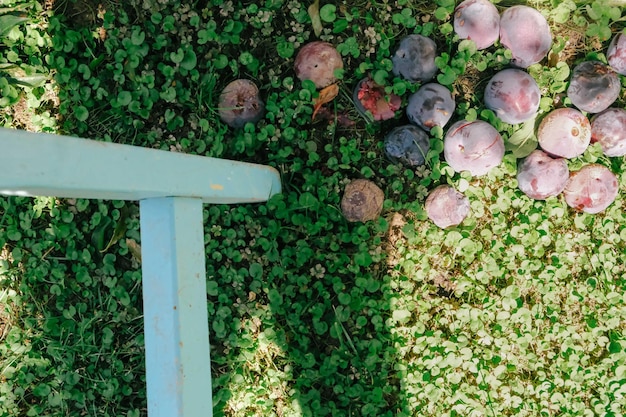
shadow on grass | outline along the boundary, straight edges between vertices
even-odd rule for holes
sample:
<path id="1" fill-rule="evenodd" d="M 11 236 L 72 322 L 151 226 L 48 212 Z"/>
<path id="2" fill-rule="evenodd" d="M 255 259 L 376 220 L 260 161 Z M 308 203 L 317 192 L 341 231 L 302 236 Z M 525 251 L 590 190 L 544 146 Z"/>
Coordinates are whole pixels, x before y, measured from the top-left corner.
<path id="1" fill-rule="evenodd" d="M 214 415 L 401 416 L 399 382 L 396 377 L 394 339 L 388 328 L 392 293 L 385 265 L 386 220 L 364 224 L 348 224 L 338 212 L 340 175 L 324 178 L 318 166 L 300 170 L 288 179 L 284 193 L 261 206 L 205 206 L 209 325 L 211 335 Z M 14 321 L 9 340 L 28 355 L 16 355 L 16 364 L 4 375 L 14 396 L 15 410 L 21 414 L 137 416 L 146 414 L 142 331 L 140 270 L 136 252 L 139 241 L 138 209 L 136 203 L 3 197 L 3 237 L 10 280 L 3 282 L 21 295 L 21 316 Z M 175 89 L 180 102 L 163 97 L 169 90 L 158 91 L 168 79 L 168 70 L 149 59 L 151 53 L 158 57 L 177 53 L 180 43 L 166 43 L 160 51 L 152 34 L 155 24 L 132 14 L 136 9 L 128 10 L 124 31 L 139 29 L 129 42 L 106 42 L 108 25 L 97 11 L 106 6 L 115 15 L 118 5 L 79 0 L 57 3 L 55 11 L 60 15 L 51 28 L 54 44 L 50 64 L 58 83 L 64 133 L 167 149 L 190 133 L 167 117 L 169 107 L 189 113 L 193 100 Z M 292 170 L 307 157 L 302 149 L 291 158 L 269 155 L 253 162 L 269 163 Z M 133 87 L 139 88 L 143 108 L 133 110 L 119 91 L 134 93 Z M 160 133 L 149 137 L 140 133 L 147 130 Z M 149 83 L 157 94 L 142 90 Z M 149 35 L 142 39 L 141 29 Z"/>

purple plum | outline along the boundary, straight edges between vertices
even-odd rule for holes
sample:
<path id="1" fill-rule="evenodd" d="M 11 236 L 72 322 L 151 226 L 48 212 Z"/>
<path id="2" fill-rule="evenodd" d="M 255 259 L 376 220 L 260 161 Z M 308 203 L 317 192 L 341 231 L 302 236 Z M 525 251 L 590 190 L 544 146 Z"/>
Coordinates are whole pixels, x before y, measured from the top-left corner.
<path id="1" fill-rule="evenodd" d="M 608 108 L 619 96 L 621 87 L 619 77 L 610 67 L 603 63 L 598 61 L 585 61 L 578 65 L 574 68 L 569 86 L 567 90 L 567 95 L 575 106 L 581 110 L 591 113 L 598 113 Z"/>
<path id="2" fill-rule="evenodd" d="M 527 73 L 518 69 L 505 69 L 495 74 L 490 80 L 487 85 L 484 96 L 485 103 L 488 108 L 494 111 L 499 118 L 506 123 L 513 124 L 521 123 L 530 119 L 535 116 L 539 107 L 541 96 L 539 88 L 535 80 Z"/>
<path id="3" fill-rule="evenodd" d="M 500 16 L 496 7 L 488 0 L 465 0 L 456 7 L 454 15 L 454 30 L 460 39 L 466 39 L 474 41 L 478 49 L 484 49 L 489 47 L 494 44 L 499 37 L 500 29 Z"/>
<path id="4" fill-rule="evenodd" d="M 479 176 L 485 174 L 494 167 L 499 165 L 502 161 L 505 151 L 504 141 L 498 131 L 488 123 L 483 121 L 478 121 L 468 122 L 463 120 L 455 123 L 450 127 L 444 139 L 444 156 L 446 161 L 454 171 L 459 172 L 467 170 L 474 176 Z"/>
<path id="5" fill-rule="evenodd" d="M 522 68 L 526 68 L 533 64 L 541 61 L 547 54 L 551 47 L 552 41 L 552 35 L 548 23 L 542 14 L 536 10 L 528 6 L 519 5 L 508 8 L 502 13 L 500 21 L 500 42 L 511 51 L 513 58 L 511 63 L 516 66 Z"/>
<path id="6" fill-rule="evenodd" d="M 406 113 L 410 121 L 415 124 L 428 131 L 435 126 L 444 127 L 453 115 L 455 108 L 455 102 L 452 97 L 450 91 L 445 87 L 439 84 L 433 83 L 429 83 L 420 87 L 420 89 L 409 97 Z"/>
<path id="7" fill-rule="evenodd" d="M 429 218 L 434 224 L 443 229 L 452 226 L 460 225 L 469 213 L 470 209 L 469 199 L 449 185 L 440 185 L 432 190 L 429 194 L 425 202 L 425 209 Z"/>
<path id="8" fill-rule="evenodd" d="M 569 178 L 569 170 L 566 160 L 562 158 L 554 158 L 541 150 L 535 150 L 529 155 L 518 165 L 517 176 L 518 186 L 520 190 L 530 198 L 538 200 L 544 200 L 549 197 L 558 195 L 563 191 Z"/>
<path id="9" fill-rule="evenodd" d="M 603 150 L 604 154 L 610 157 L 626 156 L 626 110 L 619 108 L 610 108 L 594 116 L 591 120 L 591 143 L 600 143 Z"/>
<path id="10" fill-rule="evenodd" d="M 626 37 L 623 33 L 619 33 L 615 35 L 610 44 L 607 51 L 607 56 L 608 62 L 614 71 L 622 75 L 626 75 Z"/>
<path id="11" fill-rule="evenodd" d="M 606 209 L 616 199 L 618 192 L 618 181 L 616 176 L 605 166 L 598 164 L 591 164 L 585 166 L 578 171 L 571 174 L 569 179 L 563 192 L 567 204 L 571 207 L 577 210 L 592 214 L 598 213 Z"/>
<path id="12" fill-rule="evenodd" d="M 393 162 L 400 162 L 412 166 L 420 166 L 424 164 L 426 156 L 430 147 L 430 142 L 429 135 L 418 127 L 411 125 L 404 125 L 393 128 L 386 136 L 384 143 L 385 152 L 388 158 Z"/>
<path id="13" fill-rule="evenodd" d="M 589 121 L 586 116 L 576 109 L 570 108 L 559 108 L 548 113 L 542 120 L 539 126 L 537 133 L 538 142 L 542 149 L 553 156 L 567 158 L 573 158 L 582 154 L 587 148 L 591 139 L 591 126 Z"/>
<path id="14" fill-rule="evenodd" d="M 295 59 L 294 66 L 296 76 L 303 81 L 307 79 L 313 81 L 317 89 L 323 88 L 337 81 L 335 71 L 343 69 L 343 62 L 341 56 L 331 43 L 320 41 L 313 41 L 303 46 L 298 53 Z"/>
<path id="15" fill-rule="evenodd" d="M 247 122 L 255 123 L 263 117 L 265 109 L 264 103 L 259 96 L 259 91 L 257 87 L 252 81 L 245 79 L 237 79 L 228 84 L 221 93 L 218 100 L 218 110 L 221 120 L 233 128 L 238 128 L 243 127 Z"/>
<path id="16" fill-rule="evenodd" d="M 437 71 L 437 67 L 435 63 L 435 58 L 437 54 L 435 42 L 431 38 L 416 34 L 405 36 L 401 41 L 398 48 L 392 58 L 392 69 L 394 74 L 412 82 L 426 82 L 432 79 Z"/>

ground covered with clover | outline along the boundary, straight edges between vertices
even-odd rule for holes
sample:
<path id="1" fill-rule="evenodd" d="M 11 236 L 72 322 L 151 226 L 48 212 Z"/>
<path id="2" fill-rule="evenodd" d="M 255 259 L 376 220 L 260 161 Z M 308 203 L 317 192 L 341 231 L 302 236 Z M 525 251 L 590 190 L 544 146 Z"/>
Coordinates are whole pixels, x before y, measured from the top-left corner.
<path id="1" fill-rule="evenodd" d="M 284 192 L 264 204 L 204 206 L 214 411 L 215 416 L 623 416 L 626 391 L 626 266 L 625 164 L 620 130 L 626 83 L 623 73 L 623 0 L 471 1 L 461 8 L 461 1 L 262 1 L 68 0 L 42 1 L 2 0 L 0 10 L 0 56 L 1 122 L 4 127 L 65 134 L 153 148 L 267 164 L 280 170 Z M 139 214 L 136 202 L 0 197 L 0 415 L 109 416 L 146 416 L 141 297 Z M 298 78 L 297 55 L 306 45 L 316 41 L 329 43 L 342 59 L 329 80 Z M 544 28 L 527 34 L 539 38 L 520 51 L 509 30 L 521 7 L 523 18 L 545 20 L 552 41 L 546 50 Z M 464 131 L 483 130 L 489 152 L 478 151 L 468 165 Z M 498 13 L 505 32 L 470 31 L 476 15 L 469 6 L 482 7 L 492 28 Z M 415 50 L 432 50 L 429 61 L 415 74 L 405 62 Z M 615 97 L 606 110 L 584 91 L 597 83 L 610 86 L 601 97 Z M 565 145 L 547 133 L 551 117 L 568 126 Z M 515 77 L 512 87 L 527 81 L 526 91 L 504 91 L 498 77 Z M 341 212 L 349 184 L 358 194 L 345 200 L 355 218 Z M 372 189 L 373 209 L 360 207 L 366 189 Z M 501 105 L 502 94 L 517 95 L 516 106 Z"/>

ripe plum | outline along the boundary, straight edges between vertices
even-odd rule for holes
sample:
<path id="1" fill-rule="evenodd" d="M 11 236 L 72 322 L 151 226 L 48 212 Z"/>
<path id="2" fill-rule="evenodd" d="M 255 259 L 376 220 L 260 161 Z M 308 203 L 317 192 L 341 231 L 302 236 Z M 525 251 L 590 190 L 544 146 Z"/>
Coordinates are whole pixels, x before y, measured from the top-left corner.
<path id="1" fill-rule="evenodd" d="M 412 82 L 426 82 L 432 79 L 437 71 L 437 67 L 435 63 L 436 51 L 436 43 L 431 39 L 422 35 L 413 34 L 407 36 L 402 39 L 397 50 L 392 58 L 392 70 L 394 74 Z"/>
<path id="2" fill-rule="evenodd" d="M 237 79 L 228 84 L 221 93 L 218 100 L 218 110 L 221 120 L 230 126 L 236 128 L 242 127 L 248 122 L 256 123 L 264 116 L 265 106 L 259 95 L 259 91 L 256 85 L 252 81 L 245 79 Z"/>
<path id="3" fill-rule="evenodd" d="M 469 199 L 449 185 L 440 185 L 430 192 L 425 202 L 425 209 L 429 218 L 434 224 L 443 229 L 460 224 L 466 217 L 469 213 L 470 209 Z"/>
<path id="4" fill-rule="evenodd" d="M 600 143 L 605 155 L 612 157 L 622 156 L 626 155 L 626 110 L 619 108 L 610 108 L 594 116 L 591 120 L 591 143 Z"/>
<path id="5" fill-rule="evenodd" d="M 578 171 L 571 174 L 569 179 L 563 192 L 567 204 L 571 207 L 577 210 L 592 214 L 598 213 L 606 209 L 615 199 L 618 193 L 618 181 L 616 176 L 605 166 L 598 164 L 591 164 L 585 166 Z"/>
<path id="6" fill-rule="evenodd" d="M 429 135 L 418 127 L 411 125 L 404 125 L 393 128 L 385 137 L 384 146 L 385 152 L 388 158 L 393 162 L 399 162 L 413 166 L 420 166 L 424 164 L 426 155 L 430 147 L 430 142 Z"/>
<path id="7" fill-rule="evenodd" d="M 428 131 L 435 126 L 445 126 L 452 116 L 455 109 L 455 102 L 452 97 L 450 91 L 445 87 L 439 84 L 433 83 L 429 83 L 420 87 L 420 89 L 409 97 L 406 113 L 410 121 Z"/>
<path id="8" fill-rule="evenodd" d="M 608 62 L 614 71 L 622 75 L 626 75 L 626 36 L 622 33 L 617 33 L 614 37 L 609 45 L 607 52 L 607 56 Z"/>
<path id="9" fill-rule="evenodd" d="M 578 65 L 574 68 L 569 86 L 567 90 L 567 95 L 575 106 L 581 110 L 591 113 L 598 113 L 608 108 L 618 97 L 621 89 L 619 77 L 610 67 L 603 63 L 598 61 L 585 61 Z"/>
<path id="10" fill-rule="evenodd" d="M 317 88 L 323 88 L 337 81 L 335 71 L 343 68 L 343 62 L 341 56 L 331 43 L 320 41 L 313 41 L 303 46 L 298 53 L 295 59 L 294 66 L 296 76 L 303 81 L 307 79 L 313 81 Z"/>
<path id="11" fill-rule="evenodd" d="M 478 49 L 484 49 L 489 47 L 495 43 L 499 36 L 500 28 L 500 16 L 496 7 L 488 0 L 465 0 L 456 7 L 454 15 L 454 32 L 462 39 L 468 39 L 474 41 Z"/>
<path id="12" fill-rule="evenodd" d="M 529 155 L 518 165 L 517 178 L 519 189 L 530 198 L 538 200 L 544 200 L 549 197 L 558 195 L 562 192 L 569 178 L 569 170 L 566 160 L 562 158 L 554 158 L 541 150 L 535 150 Z"/>
<path id="13" fill-rule="evenodd" d="M 503 45 L 510 50 L 513 56 L 512 64 L 521 68 L 526 68 L 532 64 L 540 62 L 547 54 L 550 49 L 552 42 L 552 35 L 548 23 L 541 13 L 532 7 L 519 5 L 506 9 L 502 14 L 500 20 L 500 40 Z"/>
<path id="14" fill-rule="evenodd" d="M 579 111 L 572 108 L 560 108 L 550 112 L 542 119 L 537 132 L 537 136 L 539 144 L 544 151 L 554 156 L 566 158 L 573 158 L 582 154 L 587 148 L 591 139 L 591 126 L 589 121 L 586 116 Z"/>
<path id="15" fill-rule="evenodd" d="M 501 120 L 507 123 L 514 124 L 521 123 L 535 116 L 539 107 L 541 96 L 539 88 L 535 80 L 527 73 L 518 69 L 505 69 L 495 74 L 490 80 L 487 85 L 484 96 L 485 103 L 488 108 L 494 111 Z"/>
<path id="16" fill-rule="evenodd" d="M 458 121 L 450 127 L 444 139 L 444 156 L 446 161 L 457 173 L 466 170 L 475 176 L 485 175 L 492 168 L 499 165 L 502 161 L 505 151 L 504 141 L 498 131 L 488 123 L 483 121 L 475 121 L 471 122 L 463 121 Z"/>

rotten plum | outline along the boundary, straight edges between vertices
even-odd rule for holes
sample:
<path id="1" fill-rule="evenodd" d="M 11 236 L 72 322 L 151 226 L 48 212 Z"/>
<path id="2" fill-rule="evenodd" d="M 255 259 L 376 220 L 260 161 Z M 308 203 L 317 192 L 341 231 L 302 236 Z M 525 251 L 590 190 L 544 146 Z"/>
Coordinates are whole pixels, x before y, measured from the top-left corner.
<path id="1" fill-rule="evenodd" d="M 573 71 L 569 86 L 567 90 L 567 95 L 575 106 L 579 109 L 591 113 L 598 113 L 608 108 L 618 97 L 621 89 L 619 77 L 610 67 L 603 63 L 598 61 L 585 61 L 576 66 Z"/>
<path id="2" fill-rule="evenodd" d="M 499 37 L 500 27 L 500 15 L 496 7 L 488 0 L 465 0 L 456 7 L 454 15 L 454 30 L 460 39 L 466 39 L 474 41 L 478 49 L 484 49 L 489 47 L 494 44 Z"/>
<path id="3" fill-rule="evenodd" d="M 594 116 L 591 120 L 591 143 L 600 143 L 605 155 L 611 157 L 617 157 L 626 155 L 626 110 L 619 108 L 610 108 Z"/>
<path id="4" fill-rule="evenodd" d="M 537 136 L 539 144 L 544 151 L 554 156 L 566 158 L 573 158 L 582 154 L 587 148 L 591 139 L 591 126 L 589 121 L 586 116 L 576 109 L 570 108 L 559 108 L 548 113 L 542 120 L 538 128 Z"/>
<path id="5" fill-rule="evenodd" d="M 622 75 L 626 75 L 626 36 L 622 33 L 617 33 L 614 37 L 608 47 L 607 52 L 607 56 L 608 62 L 612 69 L 616 72 Z"/>
<path id="6" fill-rule="evenodd" d="M 577 210 L 592 214 L 598 213 L 606 209 L 616 199 L 618 192 L 618 181 L 616 176 L 605 166 L 598 164 L 591 164 L 585 166 L 578 171 L 571 174 L 563 192 L 567 204 L 571 207 Z"/>
<path id="7" fill-rule="evenodd" d="M 504 141 L 498 131 L 488 123 L 480 120 L 471 122 L 461 121 L 454 123 L 449 129 L 444 139 L 444 157 L 448 164 L 457 172 L 468 170 L 474 176 L 478 176 L 483 175 L 493 168 L 499 165 L 502 161 L 505 151 Z"/>
<path id="8" fill-rule="evenodd" d="M 538 200 L 544 200 L 549 197 L 558 195 L 563 191 L 569 178 L 569 170 L 566 160 L 562 158 L 553 158 L 545 152 L 541 150 L 535 150 L 529 155 L 518 165 L 517 176 L 518 186 L 520 190 L 530 198 Z"/>
<path id="9" fill-rule="evenodd" d="M 294 68 L 297 77 L 302 81 L 307 80 L 311 80 L 318 89 L 323 88 L 337 81 L 335 71 L 343 69 L 343 62 L 341 56 L 331 43 L 320 41 L 313 41 L 303 46 L 298 53 L 295 59 Z"/>
<path id="10" fill-rule="evenodd" d="M 434 224 L 443 229 L 453 226 L 459 225 L 468 216 L 470 209 L 469 199 L 451 186 L 447 185 L 440 185 L 432 190 L 429 194 L 425 202 L 425 209 L 429 218 Z"/>
<path id="11" fill-rule="evenodd" d="M 385 152 L 388 158 L 393 162 L 400 162 L 407 165 L 414 166 L 420 166 L 424 164 L 427 153 L 430 147 L 430 142 L 429 135 L 418 127 L 411 125 L 404 125 L 393 128 L 385 137 L 384 146 Z"/>
<path id="12" fill-rule="evenodd" d="M 485 90 L 484 98 L 486 106 L 495 112 L 498 117 L 503 121 L 510 124 L 515 124 L 524 122 L 535 116 L 539 107 L 541 96 L 539 88 L 534 78 L 524 71 L 517 69 L 505 69 L 495 74 L 489 81 Z"/>
<path id="13" fill-rule="evenodd" d="M 265 106 L 259 95 L 259 91 L 256 85 L 252 81 L 245 79 L 237 79 L 228 84 L 221 93 L 218 100 L 218 110 L 221 120 L 233 128 L 238 128 L 243 127 L 247 122 L 256 123 L 264 116 Z"/>
<path id="14" fill-rule="evenodd" d="M 435 126 L 445 126 L 452 116 L 455 109 L 455 102 L 452 97 L 450 91 L 445 87 L 439 84 L 433 83 L 429 83 L 420 87 L 420 89 L 409 97 L 406 113 L 410 121 L 415 124 L 428 131 Z"/>
<path id="15" fill-rule="evenodd" d="M 349 222 L 365 222 L 377 219 L 381 213 L 383 207 L 384 197 L 384 193 L 377 185 L 370 181 L 365 179 L 359 179 L 351 181 L 345 188 L 341 202 L 341 209 L 344 216 Z"/>
<path id="16" fill-rule="evenodd" d="M 513 57 L 511 63 L 516 66 L 522 68 L 526 68 L 533 64 L 541 61 L 547 54 L 551 48 L 552 40 L 552 35 L 548 23 L 545 18 L 540 12 L 533 8 L 528 6 L 518 5 L 506 9 L 502 14 L 500 20 L 500 42 L 511 51 Z"/>
<path id="17" fill-rule="evenodd" d="M 426 82 L 432 79 L 437 71 L 437 67 L 435 63 L 436 51 L 436 44 L 432 39 L 418 34 L 414 34 L 404 37 L 401 41 L 398 48 L 392 58 L 392 70 L 394 74 L 412 82 Z"/>

